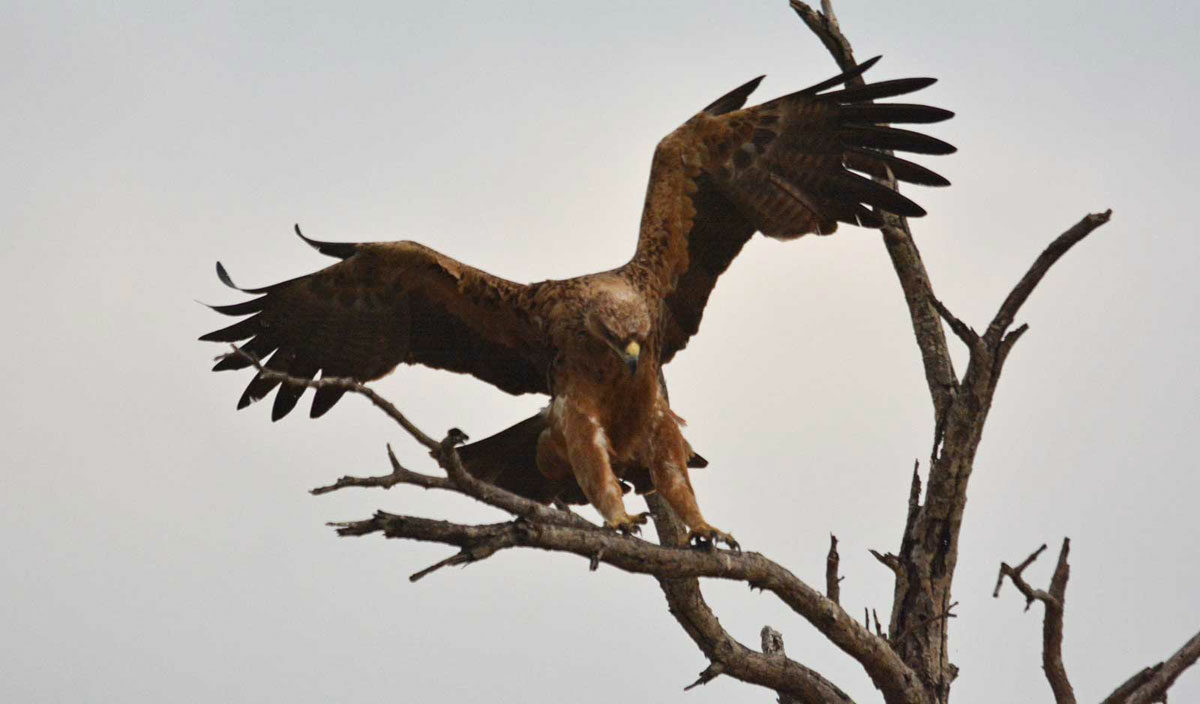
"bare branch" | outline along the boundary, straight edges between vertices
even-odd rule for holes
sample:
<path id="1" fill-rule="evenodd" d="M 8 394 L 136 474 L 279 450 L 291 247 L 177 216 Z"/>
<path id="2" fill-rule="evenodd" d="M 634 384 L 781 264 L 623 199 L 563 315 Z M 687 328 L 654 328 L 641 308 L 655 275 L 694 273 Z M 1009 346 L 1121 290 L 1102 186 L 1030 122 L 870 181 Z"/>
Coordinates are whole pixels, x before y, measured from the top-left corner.
<path id="1" fill-rule="evenodd" d="M 1113 211 L 1109 209 L 1101 213 L 1095 213 L 1084 216 L 1081 220 L 1054 240 L 1041 254 L 1003 302 L 985 334 L 991 346 L 997 345 L 1001 338 L 1011 325 L 1018 311 L 1054 263 L 1075 245 L 1096 229 L 1108 222 Z"/>
<path id="2" fill-rule="evenodd" d="M 1167 691 L 1181 674 L 1200 659 L 1200 631 L 1194 635 L 1178 650 L 1166 660 L 1137 673 L 1105 699 L 1101 704 L 1150 704 L 1154 702 L 1165 702 Z"/>
<path id="3" fill-rule="evenodd" d="M 724 672 L 724 666 L 719 662 L 713 662 L 700 673 L 697 680 L 690 684 L 684 687 L 684 691 L 689 691 L 694 688 L 705 684 L 714 679 Z"/>
<path id="4" fill-rule="evenodd" d="M 403 467 L 399 462 L 389 444 L 387 448 L 388 459 L 393 469 L 392 474 L 367 477 L 342 476 L 333 484 L 314 488 L 309 491 L 314 495 L 320 495 L 348 487 L 374 487 L 389 489 L 397 484 L 409 484 L 429 489 L 455 490 L 455 485 L 448 479 L 416 472 Z"/>
<path id="5" fill-rule="evenodd" d="M 582 522 L 582 526 L 567 521 L 549 522 L 538 516 L 502 523 L 477 526 L 378 512 L 369 520 L 334 524 L 341 536 L 359 536 L 378 532 L 389 538 L 404 538 L 459 546 L 460 552 L 412 575 L 414 581 L 446 566 L 470 564 L 512 547 L 529 547 L 575 554 L 595 563 L 602 562 L 630 572 L 653 575 L 660 581 L 673 613 L 713 663 L 720 663 L 725 674 L 814 702 L 847 702 L 851 699 L 817 673 L 788 659 L 781 668 L 778 658 L 768 658 L 745 647 L 728 635 L 701 598 L 696 577 L 711 577 L 740 580 L 772 592 L 862 663 L 870 676 L 893 691 L 903 691 L 898 685 L 910 674 L 881 639 L 861 627 L 833 603 L 775 563 L 758 554 L 661 546 Z M 685 545 L 683 529 L 675 523 L 677 544 Z M 917 703 L 920 699 L 888 698 L 892 701 Z M 650 494 L 647 501 L 653 505 L 660 498 Z"/>
<path id="6" fill-rule="evenodd" d="M 922 485 L 919 470 L 919 460 L 914 460 L 910 489 L 908 500 L 908 509 L 906 517 L 906 534 L 908 529 L 914 522 L 920 510 L 920 498 Z"/>
<path id="7" fill-rule="evenodd" d="M 763 653 L 769 655 L 785 655 L 784 643 L 782 634 L 768 625 L 762 628 L 760 632 L 761 648 Z"/>
<path id="8" fill-rule="evenodd" d="M 818 673 L 786 657 L 782 651 L 782 637 L 777 635 L 780 650 L 768 653 L 766 628 L 763 635 L 764 645 L 763 654 L 756 653 L 734 639 L 723 627 L 704 599 L 696 578 L 664 579 L 659 576 L 658 582 L 667 600 L 670 612 L 711 662 L 721 664 L 725 675 L 773 689 L 778 693 L 780 702 L 846 703 L 851 701 L 847 695 Z M 663 499 L 657 493 L 646 496 L 661 544 L 668 547 L 679 548 L 687 546 L 686 529 Z"/>
<path id="9" fill-rule="evenodd" d="M 972 350 L 980 343 L 980 337 L 974 330 L 960 319 L 955 316 L 939 299 L 931 295 L 930 298 L 930 303 L 951 328 L 954 333 Z"/>
<path id="10" fill-rule="evenodd" d="M 993 377 L 993 384 L 997 381 L 1001 370 L 1012 348 L 1019 339 L 1028 331 L 1029 327 L 1027 324 L 1023 324 L 1004 335 L 999 344 L 995 357 Z"/>
<path id="11" fill-rule="evenodd" d="M 475 551 L 471 551 L 465 549 L 450 557 L 444 559 L 428 567 L 410 575 L 409 580 L 415 582 L 432 573 L 444 567 L 455 565 L 465 565 L 483 559 L 493 553 L 482 549 Z"/>
<path id="12" fill-rule="evenodd" d="M 994 598 L 998 597 L 1005 576 L 1009 576 L 1013 583 L 1027 599 L 1026 611 L 1036 597 L 1032 588 L 1022 578 L 1023 571 L 1039 557 L 1047 548 L 1046 543 L 1042 545 L 1014 568 L 1003 562 L 1001 564 L 996 584 L 993 593 Z"/>
<path id="13" fill-rule="evenodd" d="M 853 53 L 848 41 L 841 32 L 832 8 L 832 4 L 826 0 L 822 0 L 822 11 L 817 11 L 806 3 L 798 0 L 790 0 L 790 6 L 795 11 L 822 43 L 844 72 L 855 65 L 853 59 Z"/>
<path id="14" fill-rule="evenodd" d="M 958 670 L 949 662 L 946 620 L 950 616 L 951 590 L 958 554 L 958 541 L 974 459 L 1004 362 L 1024 328 L 1005 335 L 1017 310 L 1048 269 L 1070 247 L 1108 219 L 1110 213 L 1089 216 L 1054 242 L 1012 292 L 983 337 L 954 315 L 936 298 L 906 219 L 885 214 L 881 233 L 908 305 L 912 325 L 921 355 L 935 416 L 934 440 L 924 506 L 917 502 L 921 486 L 915 476 L 908 515 L 898 554 L 891 560 L 877 553 L 873 554 L 897 576 L 889 631 L 897 654 L 916 672 L 927 699 L 943 701 Z M 840 29 L 829 0 L 823 0 L 821 12 L 802 0 L 789 0 L 793 9 L 823 44 L 843 71 L 857 65 L 850 43 Z M 971 358 L 960 384 L 947 349 L 943 322 L 969 347 Z M 888 177 L 874 179 L 895 190 L 895 178 Z M 864 84 L 861 76 L 847 81 L 850 88 Z"/>
<path id="15" fill-rule="evenodd" d="M 1062 660 L 1063 618 L 1065 603 L 1065 592 L 1069 576 L 1068 556 L 1070 547 L 1070 538 L 1064 538 L 1055 570 L 1052 576 L 1048 592 L 1033 588 L 1023 579 L 1023 572 L 1046 548 L 1045 543 L 1015 568 L 1002 563 L 993 596 L 997 598 L 1005 575 L 1026 598 L 1026 611 L 1035 599 L 1043 603 L 1045 610 L 1043 621 L 1043 642 L 1042 655 L 1044 672 L 1052 690 L 1057 704 L 1075 704 L 1076 700 Z"/>
<path id="16" fill-rule="evenodd" d="M 768 626 L 764 626 L 760 632 L 761 648 L 764 655 L 778 658 L 785 667 L 787 661 L 782 634 Z M 780 692 L 777 699 L 777 704 L 804 704 L 801 700 L 786 693 Z"/>
<path id="17" fill-rule="evenodd" d="M 902 568 L 898 558 L 891 552 L 884 554 L 874 549 L 869 549 L 870 554 L 878 561 L 890 570 L 897 576 L 901 576 Z"/>
<path id="18" fill-rule="evenodd" d="M 826 594 L 829 599 L 835 603 L 839 603 L 840 591 L 840 579 L 838 575 L 839 562 L 840 558 L 837 549 L 837 537 L 831 533 L 830 538 L 830 547 L 826 561 Z"/>

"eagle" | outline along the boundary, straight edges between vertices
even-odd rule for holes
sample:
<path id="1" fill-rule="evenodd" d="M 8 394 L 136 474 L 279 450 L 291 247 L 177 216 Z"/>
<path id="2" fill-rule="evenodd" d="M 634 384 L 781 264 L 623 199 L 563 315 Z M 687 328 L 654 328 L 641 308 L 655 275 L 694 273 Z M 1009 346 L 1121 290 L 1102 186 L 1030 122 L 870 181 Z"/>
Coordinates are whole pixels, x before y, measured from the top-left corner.
<path id="1" fill-rule="evenodd" d="M 719 277 L 755 233 L 782 240 L 833 233 L 840 223 L 879 229 L 885 214 L 910 217 L 925 215 L 921 207 L 880 180 L 945 187 L 947 179 L 893 153 L 950 154 L 956 148 L 926 134 L 890 126 L 897 123 L 934 123 L 953 117 L 951 111 L 919 104 L 874 102 L 924 89 L 936 79 L 910 78 L 849 84 L 878 61 L 878 56 L 815 85 L 752 107 L 744 107 L 762 75 L 720 97 L 662 139 L 654 151 L 637 244 L 631 260 L 615 269 L 573 278 L 521 284 L 484 272 L 413 241 L 351 243 L 317 241 L 295 233 L 320 253 L 340 260 L 320 271 L 261 288 L 238 288 L 218 261 L 217 274 L 224 283 L 254 298 L 212 309 L 242 319 L 199 339 L 239 344 L 245 355 L 225 355 L 213 370 L 244 369 L 260 358 L 265 368 L 301 378 L 338 377 L 367 381 L 382 377 L 401 364 L 418 364 L 473 376 L 511 394 L 545 394 L 550 401 L 541 413 L 459 451 L 469 471 L 502 487 L 545 502 L 590 503 L 611 529 L 635 533 L 647 517 L 627 512 L 623 496 L 630 489 L 659 492 L 685 524 L 694 543 L 738 545 L 731 535 L 709 524 L 699 508 L 687 469 L 706 464 L 682 436 L 683 420 L 671 409 L 662 370 L 698 331 L 707 301 Z M 281 419 L 293 409 L 306 389 L 258 372 L 236 404 L 242 409 L 278 387 L 271 419 Z M 315 390 L 310 415 L 318 418 L 338 402 L 345 389 L 326 387 Z"/>

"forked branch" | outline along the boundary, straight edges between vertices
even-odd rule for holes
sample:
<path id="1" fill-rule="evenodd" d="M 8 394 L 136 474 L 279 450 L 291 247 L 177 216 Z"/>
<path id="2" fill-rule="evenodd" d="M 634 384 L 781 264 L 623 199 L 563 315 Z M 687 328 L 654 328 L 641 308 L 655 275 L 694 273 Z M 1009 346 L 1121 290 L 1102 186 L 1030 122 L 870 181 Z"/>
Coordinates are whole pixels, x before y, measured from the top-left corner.
<path id="1" fill-rule="evenodd" d="M 1086 215 L 1080 221 L 1057 237 L 1039 256 L 1003 302 L 989 326 L 985 336 L 991 345 L 998 346 L 1008 329 L 1012 324 L 1018 311 L 1048 271 L 1066 252 L 1096 229 L 1111 220 L 1112 209 L 1103 212 Z"/>
<path id="2" fill-rule="evenodd" d="M 1014 568 L 1006 563 L 1001 564 L 993 597 L 998 597 L 1005 577 L 1007 577 L 1026 599 L 1026 611 L 1035 600 L 1044 604 L 1042 660 L 1044 672 L 1052 690 L 1057 704 L 1075 704 L 1076 699 L 1062 660 L 1063 626 L 1066 587 L 1069 577 L 1069 565 L 1067 561 L 1070 545 L 1070 538 L 1064 538 L 1055 569 L 1048 590 L 1033 589 L 1023 577 L 1024 570 L 1035 561 L 1046 548 L 1044 544 Z"/>
<path id="3" fill-rule="evenodd" d="M 906 219 L 885 215 L 882 236 L 904 294 L 921 357 L 935 417 L 933 450 L 923 504 L 911 496 L 908 516 L 897 555 L 872 552 L 896 577 L 890 628 L 892 644 L 905 663 L 916 671 L 927 700 L 944 701 L 958 669 L 948 659 L 947 619 L 951 614 L 951 591 L 958 555 L 958 538 L 964 518 L 967 490 L 975 457 L 1003 366 L 1014 344 L 1027 329 L 1024 325 L 1009 332 L 1015 315 L 1051 266 L 1069 249 L 1109 219 L 1112 211 L 1090 215 L 1054 240 L 1012 290 L 983 335 L 961 320 L 935 294 Z M 823 0 L 820 11 L 801 0 L 790 0 L 791 7 L 823 44 L 843 71 L 857 66 L 852 47 L 838 23 L 829 0 Z M 956 373 L 948 352 L 943 323 L 966 345 L 971 355 L 961 380 Z M 897 186 L 890 174 L 875 179 L 893 189 Z M 861 85 L 861 78 L 855 78 L 850 86 Z"/>
<path id="4" fill-rule="evenodd" d="M 1076 700 L 1062 661 L 1063 624 L 1066 585 L 1069 579 L 1069 566 L 1067 562 L 1070 545 L 1070 539 L 1065 537 L 1048 590 L 1035 589 L 1023 577 L 1024 570 L 1035 561 L 1046 548 L 1044 544 L 1016 566 L 1001 563 L 993 596 L 998 597 L 1006 576 L 1026 599 L 1026 611 L 1036 600 L 1044 604 L 1042 657 L 1045 674 L 1051 687 L 1057 704 L 1074 704 Z M 1166 693 L 1180 675 L 1200 659 L 1200 631 L 1166 660 L 1141 670 L 1119 685 L 1101 704 L 1149 704 L 1166 701 Z"/>
<path id="5" fill-rule="evenodd" d="M 1200 657 L 1200 631 L 1194 635 L 1166 660 L 1144 669 L 1137 673 L 1119 687 L 1102 702 L 1102 704 L 1151 704 L 1155 702 L 1166 702 L 1167 692 L 1182 672 L 1195 664 Z"/>

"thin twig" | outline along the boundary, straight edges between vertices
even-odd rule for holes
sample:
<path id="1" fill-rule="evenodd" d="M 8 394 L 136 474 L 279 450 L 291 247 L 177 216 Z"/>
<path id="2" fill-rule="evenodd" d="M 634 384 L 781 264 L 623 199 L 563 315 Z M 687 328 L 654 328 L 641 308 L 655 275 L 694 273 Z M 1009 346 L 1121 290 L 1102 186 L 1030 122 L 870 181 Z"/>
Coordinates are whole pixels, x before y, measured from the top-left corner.
<path id="1" fill-rule="evenodd" d="M 1027 597 L 1027 609 L 1035 598 L 1034 591 L 1022 578 L 1023 571 L 1039 557 L 1047 548 L 1047 544 L 1043 544 L 1014 568 L 1002 561 L 993 594 L 993 599 L 998 597 L 1005 576 L 1009 576 L 1015 586 Z"/>
<path id="2" fill-rule="evenodd" d="M 392 473 L 386 475 L 365 477 L 345 476 L 340 477 L 335 483 L 311 489 L 310 493 L 314 495 L 320 495 L 348 487 L 374 487 L 389 489 L 397 484 L 408 484 L 428 489 L 455 490 L 455 484 L 448 479 L 416 472 L 403 467 L 396 457 L 390 444 L 387 444 L 387 453 L 389 462 L 393 469 Z"/>
<path id="3" fill-rule="evenodd" d="M 898 575 L 902 569 L 899 560 L 894 554 L 890 553 L 883 554 L 874 549 L 869 549 L 870 554 L 878 561 L 894 573 Z"/>
<path id="4" fill-rule="evenodd" d="M 990 346 L 995 347 L 1014 320 L 1016 314 L 1053 264 L 1075 245 L 1096 229 L 1110 221 L 1113 210 L 1109 209 L 1101 213 L 1094 213 L 1084 216 L 1080 221 L 1056 238 L 1040 255 L 1002 303 L 985 334 Z"/>
<path id="5" fill-rule="evenodd" d="M 684 687 L 684 691 L 689 691 L 698 686 L 706 684 L 717 677 L 724 672 L 724 665 L 719 662 L 712 662 L 699 674 L 698 679 L 689 685 Z"/>
<path id="6" fill-rule="evenodd" d="M 969 349 L 973 349 L 980 343 L 980 337 L 974 330 L 951 312 L 939 299 L 930 294 L 930 303 L 951 328 L 954 333 L 967 345 Z"/>
<path id="7" fill-rule="evenodd" d="M 1070 538 L 1064 538 L 1048 591 L 1032 588 L 1023 577 L 1023 572 L 1046 548 L 1045 543 L 1014 568 L 1002 562 L 993 596 L 997 598 L 1005 576 L 1026 597 L 1026 611 L 1035 600 L 1043 603 L 1045 611 L 1043 619 L 1043 645 L 1042 649 L 1043 669 L 1057 704 L 1075 704 L 1076 700 L 1064 666 L 1062 657 L 1063 625 L 1066 586 L 1069 579 L 1069 565 L 1067 561 L 1070 547 Z"/>

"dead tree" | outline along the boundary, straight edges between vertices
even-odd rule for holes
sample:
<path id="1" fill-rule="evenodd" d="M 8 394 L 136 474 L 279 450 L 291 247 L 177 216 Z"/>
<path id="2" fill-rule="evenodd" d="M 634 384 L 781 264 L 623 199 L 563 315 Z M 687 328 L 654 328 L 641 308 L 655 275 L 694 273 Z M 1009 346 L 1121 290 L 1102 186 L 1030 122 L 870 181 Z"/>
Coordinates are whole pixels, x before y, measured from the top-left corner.
<path id="1" fill-rule="evenodd" d="M 774 690 L 781 702 L 842 703 L 852 700 L 828 678 L 785 655 L 781 636 L 769 627 L 763 628 L 761 650 L 736 641 L 721 625 L 701 593 L 700 578 L 736 580 L 773 594 L 861 665 L 888 704 L 929 704 L 946 701 L 958 670 L 948 657 L 948 627 L 953 608 L 952 589 L 968 486 L 976 453 L 1005 361 L 1028 326 L 1013 326 L 1018 312 L 1050 268 L 1072 247 L 1108 221 L 1112 211 L 1088 214 L 1052 241 L 1013 288 L 981 333 L 957 317 L 936 297 L 906 219 L 886 214 L 881 232 L 907 304 L 934 411 L 932 450 L 924 487 L 915 467 L 897 553 L 871 553 L 895 575 L 894 595 L 888 627 L 861 623 L 839 605 L 837 540 L 831 540 L 824 591 L 803 582 L 785 568 L 760 553 L 689 549 L 682 525 L 658 496 L 647 497 L 657 531 L 658 543 L 609 531 L 571 512 L 526 499 L 483 482 L 466 472 L 455 449 L 466 437 L 455 428 L 440 440 L 423 432 L 389 402 L 364 385 L 345 379 L 302 380 L 269 370 L 251 358 L 262 374 L 289 383 L 319 388 L 333 386 L 365 396 L 429 451 L 446 476 L 415 472 L 401 465 L 388 448 L 392 472 L 376 477 L 345 477 L 312 492 L 321 494 L 347 487 L 388 487 L 404 484 L 462 494 L 513 515 L 509 522 L 472 525 L 379 512 L 367 520 L 335 524 L 340 536 L 381 535 L 443 544 L 459 548 L 455 554 L 410 576 L 415 581 L 445 566 L 477 562 L 508 548 L 531 548 L 575 554 L 589 561 L 593 571 L 601 563 L 656 579 L 673 616 L 710 662 L 691 687 L 723 675 Z M 1036 600 L 1044 606 L 1043 659 L 1045 674 L 1058 704 L 1076 702 L 1061 658 L 1069 541 L 1065 539 L 1048 590 L 1034 589 L 1022 575 L 1045 546 L 1015 567 L 1002 562 L 996 592 L 1007 577 L 1031 605 Z M 1161 701 L 1179 674 L 1200 658 L 1200 632 L 1167 659 L 1131 675 L 1102 704 L 1130 704 Z M 799 0 L 791 0 L 791 7 L 828 50 L 843 71 L 856 65 L 850 43 L 842 32 L 828 0 L 818 10 Z M 968 348 L 969 360 L 961 375 L 953 366 L 943 324 Z"/>

